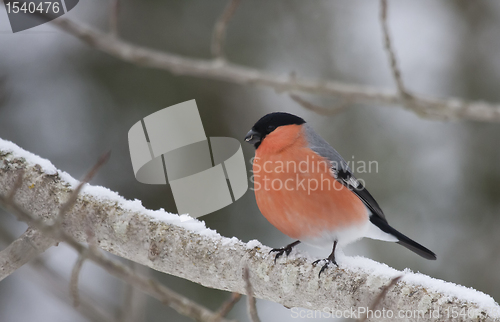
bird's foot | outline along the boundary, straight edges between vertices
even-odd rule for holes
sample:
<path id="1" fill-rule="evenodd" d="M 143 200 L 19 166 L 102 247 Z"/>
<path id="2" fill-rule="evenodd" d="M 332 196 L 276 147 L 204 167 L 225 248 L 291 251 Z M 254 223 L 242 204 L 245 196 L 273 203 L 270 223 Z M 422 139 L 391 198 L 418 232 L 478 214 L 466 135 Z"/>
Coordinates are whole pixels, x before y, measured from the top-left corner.
<path id="1" fill-rule="evenodd" d="M 322 272 L 331 264 L 333 264 L 338 267 L 338 265 L 335 260 L 336 259 L 325 258 L 327 259 L 321 259 L 317 260 L 312 263 L 313 266 L 316 266 L 316 264 L 322 261 L 326 261 L 326 262 L 322 267 L 319 272 L 318 277 L 319 279 L 320 277 Z"/>
<path id="2" fill-rule="evenodd" d="M 329 264 L 332 263 L 336 265 L 338 268 L 338 264 L 336 263 L 335 256 L 335 250 L 338 243 L 336 239 L 334 242 L 332 251 L 328 258 L 324 259 L 317 260 L 312 263 L 315 267 L 317 263 L 324 260 L 326 262 L 322 267 L 318 275 L 318 278 L 320 278 L 322 272 L 327 268 L 328 268 Z"/>
<path id="3" fill-rule="evenodd" d="M 290 244 L 282 248 L 278 248 L 272 249 L 269 253 L 275 252 L 277 253 L 275 257 L 274 261 L 276 264 L 276 260 L 280 257 L 281 257 L 285 252 L 287 256 L 290 254 L 294 246 L 295 246 L 300 243 L 300 241 L 296 241 L 296 242 Z"/>
<path id="4" fill-rule="evenodd" d="M 285 246 L 287 247 L 280 248 L 276 248 L 271 250 L 269 253 L 276 252 L 276 255 L 274 261 L 276 264 L 276 260 L 280 257 L 281 257 L 285 252 L 287 256 L 291 253 L 292 249 L 292 247 L 291 247 Z"/>

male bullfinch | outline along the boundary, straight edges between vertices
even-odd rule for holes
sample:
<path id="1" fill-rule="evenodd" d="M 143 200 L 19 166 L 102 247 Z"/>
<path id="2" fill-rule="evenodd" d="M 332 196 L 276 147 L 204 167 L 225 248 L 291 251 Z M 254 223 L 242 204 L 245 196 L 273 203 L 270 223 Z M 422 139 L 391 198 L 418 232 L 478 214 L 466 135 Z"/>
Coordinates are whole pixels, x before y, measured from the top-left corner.
<path id="1" fill-rule="evenodd" d="M 335 258 L 335 249 L 337 245 L 344 246 L 361 238 L 365 237 L 398 243 L 427 259 L 436 260 L 436 254 L 402 234 L 389 225 L 381 208 L 372 196 L 354 176 L 346 161 L 300 117 L 288 113 L 276 112 L 265 115 L 259 120 L 246 135 L 245 141 L 254 145 L 256 150 L 253 163 L 254 187 L 258 207 L 267 220 L 282 232 L 292 238 L 298 240 L 282 248 L 274 249 L 270 252 L 277 252 L 275 260 L 285 253 L 289 255 L 293 247 L 302 242 L 317 246 L 328 246 L 333 244 L 333 249 L 320 271 L 319 276 L 330 263 L 337 265 Z"/>

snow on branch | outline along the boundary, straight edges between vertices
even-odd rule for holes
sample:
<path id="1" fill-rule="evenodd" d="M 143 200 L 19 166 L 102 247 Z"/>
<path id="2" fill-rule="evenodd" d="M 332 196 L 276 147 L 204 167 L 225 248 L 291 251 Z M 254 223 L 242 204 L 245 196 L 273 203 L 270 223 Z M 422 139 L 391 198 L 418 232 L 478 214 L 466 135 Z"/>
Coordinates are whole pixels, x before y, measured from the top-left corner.
<path id="1" fill-rule="evenodd" d="M 60 226 L 64 234 L 80 242 L 86 242 L 90 230 L 96 246 L 111 253 L 168 274 L 184 278 L 207 287 L 245 294 L 247 285 L 244 277 L 245 267 L 249 269 L 249 279 L 254 297 L 280 303 L 287 307 L 300 307 L 315 310 L 357 310 L 361 307 L 369 308 L 376 299 L 378 308 L 386 308 L 396 312 L 409 310 L 422 312 L 427 317 L 434 312 L 439 312 L 440 316 L 432 321 L 450 320 L 446 313 L 464 309 L 469 316 L 459 316 L 455 321 L 500 321 L 500 308 L 490 296 L 475 290 L 408 271 L 400 272 L 385 265 L 362 257 L 339 257 L 340 267 L 326 270 L 318 279 L 318 268 L 311 265 L 313 260 L 306 255 L 295 251 L 287 258 L 280 259 L 275 265 L 273 256 L 268 255 L 270 248 L 255 241 L 244 243 L 235 238 L 227 238 L 206 227 L 204 223 L 185 215 L 180 216 L 160 210 L 155 211 L 144 208 L 139 200 L 130 201 L 105 188 L 86 184 L 72 207 L 67 212 Z M 23 150 L 11 142 L 0 139 L 0 196 L 8 196 L 18 179 L 20 171 L 24 171 L 24 178 L 13 199 L 17 205 L 44 222 L 52 222 L 78 182 L 65 172 L 58 170 L 48 161 Z M 388 290 L 386 286 L 399 274 L 404 276 Z M 382 289 L 387 293 L 381 300 L 376 297 Z"/>

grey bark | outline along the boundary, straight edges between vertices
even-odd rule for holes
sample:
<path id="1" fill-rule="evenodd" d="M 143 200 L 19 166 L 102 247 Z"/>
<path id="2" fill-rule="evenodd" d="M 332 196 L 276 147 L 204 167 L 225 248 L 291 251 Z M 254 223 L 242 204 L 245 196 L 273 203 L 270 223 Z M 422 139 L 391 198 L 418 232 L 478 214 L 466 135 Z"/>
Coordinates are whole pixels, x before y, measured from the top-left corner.
<path id="1" fill-rule="evenodd" d="M 274 261 L 268 247 L 256 247 L 248 249 L 247 244 L 222 237 L 209 237 L 175 225 L 155 220 L 145 212 L 133 211 L 114 200 L 83 193 L 63 220 L 62 227 L 65 231 L 81 242 L 86 241 L 89 230 L 93 232 L 98 247 L 116 255 L 150 267 L 162 272 L 184 278 L 208 287 L 245 294 L 245 282 L 242 276 L 244 267 L 249 266 L 252 288 L 255 297 L 280 303 L 287 307 L 301 307 L 314 310 L 329 308 L 333 310 L 347 310 L 360 307 L 369 307 L 385 285 L 391 282 L 391 277 L 381 276 L 371 273 L 352 270 L 346 267 L 326 270 L 318 279 L 318 267 L 313 267 L 308 259 L 302 256 Z M 16 155 L 0 150 L 0 194 L 6 195 L 14 185 L 21 169 L 24 169 L 24 180 L 15 197 L 16 202 L 37 217 L 49 220 L 56 216 L 59 208 L 67 199 L 71 191 L 71 186 L 58 175 L 48 175 L 38 166 L 30 164 Z M 433 291 L 416 284 L 400 281 L 390 289 L 380 303 L 379 308 L 397 310 L 418 310 L 429 313 L 433 310 L 444 312 L 453 308 L 466 309 L 474 314 L 473 318 L 459 317 L 455 321 L 500 321 L 500 311 L 498 305 L 491 308 L 481 308 L 475 303 L 461 298 L 451 298 L 446 294 Z M 431 321 L 444 321 L 450 318 L 445 314 Z M 409 319 L 404 320 L 426 321 L 431 318 Z"/>

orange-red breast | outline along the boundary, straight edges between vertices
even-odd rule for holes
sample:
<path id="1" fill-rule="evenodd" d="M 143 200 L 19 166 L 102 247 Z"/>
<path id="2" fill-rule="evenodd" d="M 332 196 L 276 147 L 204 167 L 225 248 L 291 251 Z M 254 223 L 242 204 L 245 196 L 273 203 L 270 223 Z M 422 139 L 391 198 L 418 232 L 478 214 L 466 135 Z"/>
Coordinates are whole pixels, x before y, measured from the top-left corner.
<path id="1" fill-rule="evenodd" d="M 433 252 L 402 234 L 389 225 L 381 208 L 372 196 L 354 176 L 346 161 L 300 117 L 287 113 L 278 112 L 265 115 L 255 124 L 245 137 L 245 141 L 254 145 L 256 149 L 253 167 L 255 196 L 259 209 L 269 222 L 285 234 L 297 241 L 282 248 L 271 250 L 277 252 L 275 260 L 285 253 L 289 254 L 294 246 L 301 242 L 322 247 L 333 245 L 333 250 L 318 275 L 331 263 L 335 263 L 335 249 L 337 245 L 344 246 L 361 238 L 366 237 L 399 243 L 424 258 L 433 260 L 437 258 Z"/>

